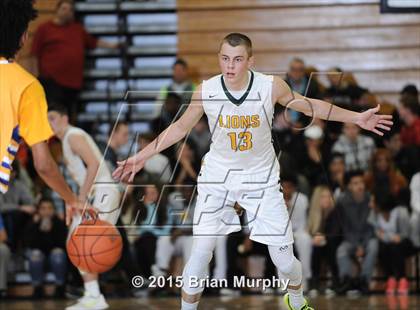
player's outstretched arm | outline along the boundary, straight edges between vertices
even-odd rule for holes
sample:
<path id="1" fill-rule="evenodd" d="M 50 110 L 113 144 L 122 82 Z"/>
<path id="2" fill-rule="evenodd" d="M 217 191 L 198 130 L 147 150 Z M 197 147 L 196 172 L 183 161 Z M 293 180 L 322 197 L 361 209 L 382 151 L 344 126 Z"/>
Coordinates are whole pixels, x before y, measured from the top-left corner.
<path id="1" fill-rule="evenodd" d="M 50 151 L 46 142 L 40 142 L 35 144 L 31 147 L 34 160 L 35 169 L 48 186 L 60 195 L 65 202 L 67 207 L 66 214 L 66 224 L 69 225 L 74 211 L 83 209 L 83 205 L 78 202 L 77 196 L 73 194 L 73 193 L 65 181 L 56 164 L 51 155 Z"/>
<path id="2" fill-rule="evenodd" d="M 274 77 L 273 90 L 273 102 L 277 102 L 288 108 L 301 112 L 310 117 L 314 117 L 330 121 L 336 121 L 356 124 L 362 128 L 373 132 L 381 136 L 384 134 L 379 129 L 389 131 L 393 123 L 392 120 L 392 115 L 382 115 L 376 114 L 379 110 L 380 106 L 368 110 L 361 113 L 356 112 L 341 108 L 330 103 L 322 100 L 305 97 L 297 93 L 292 91 L 285 81 L 278 77 Z"/>
<path id="3" fill-rule="evenodd" d="M 86 167 L 86 176 L 83 184 L 79 190 L 79 195 L 78 199 L 81 201 L 86 201 L 93 185 L 99 169 L 100 163 L 94 154 L 92 149 L 83 135 L 74 134 L 69 136 L 69 143 L 72 150 L 76 155 L 80 156 Z"/>
<path id="4" fill-rule="evenodd" d="M 204 114 L 201 98 L 201 84 L 193 94 L 191 101 L 187 109 L 178 121 L 174 122 L 153 141 L 138 153 L 124 161 L 118 162 L 118 168 L 113 173 L 113 178 L 125 182 L 132 182 L 136 173 L 142 169 L 147 159 L 171 146 L 179 141 L 186 136 L 189 131 L 193 128 Z"/>

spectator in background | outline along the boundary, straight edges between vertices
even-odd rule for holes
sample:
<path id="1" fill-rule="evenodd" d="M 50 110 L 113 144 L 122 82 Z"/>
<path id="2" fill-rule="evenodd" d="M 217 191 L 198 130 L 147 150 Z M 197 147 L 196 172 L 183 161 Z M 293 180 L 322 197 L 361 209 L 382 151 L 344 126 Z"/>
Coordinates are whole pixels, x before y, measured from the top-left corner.
<path id="1" fill-rule="evenodd" d="M 360 134 L 360 130 L 358 126 L 354 124 L 348 123 L 343 124 L 343 132 L 337 141 L 333 146 L 332 151 L 343 154 L 345 159 L 346 171 L 354 170 L 358 169 L 365 170 L 368 168 L 370 160 L 375 149 L 375 145 L 374 141 L 371 137 L 365 136 Z"/>
<path id="2" fill-rule="evenodd" d="M 53 19 L 42 24 L 38 28 L 35 33 L 32 45 L 31 51 L 33 62 L 31 71 L 38 77 L 45 90 L 48 101 L 58 102 L 67 107 L 72 120 L 75 121 L 76 114 L 79 110 L 78 103 L 78 97 L 83 85 L 83 76 L 85 56 L 85 50 L 98 47 L 105 48 L 117 48 L 119 44 L 99 40 L 88 34 L 80 22 L 75 21 L 74 10 L 74 2 L 71 0 L 61 0 L 57 2 L 55 14 Z"/>
<path id="3" fill-rule="evenodd" d="M 119 121 L 114 127 L 110 128 L 108 139 L 107 143 L 98 143 L 98 145 L 105 159 L 109 164 L 112 172 L 117 166 L 118 156 L 119 149 L 128 143 L 129 137 L 129 126 L 127 122 L 123 121 Z"/>
<path id="4" fill-rule="evenodd" d="M 135 222 L 131 224 L 138 226 L 138 231 L 136 232 L 138 236 L 134 244 L 137 256 L 137 260 L 141 275 L 147 277 L 152 276 L 151 267 L 155 264 L 156 248 L 157 239 L 161 236 L 169 235 L 170 231 L 170 227 L 161 227 L 167 223 L 166 194 L 161 197 L 159 196 L 165 192 L 163 192 L 161 187 L 155 184 L 139 188 L 133 192 L 135 197 L 140 199 L 135 199 L 135 205 L 133 210 L 133 218 Z"/>
<path id="5" fill-rule="evenodd" d="M 401 129 L 401 140 L 404 146 L 415 145 L 420 147 L 420 108 L 419 104 L 418 99 L 412 96 L 408 96 L 403 99 L 398 107 L 398 113 L 404 124 Z"/>
<path id="6" fill-rule="evenodd" d="M 152 266 L 152 272 L 154 276 L 167 276 L 169 271 L 170 261 L 174 255 L 183 257 L 184 264 L 186 264 L 190 256 L 193 239 L 192 232 L 193 216 L 196 203 L 195 186 L 190 183 L 183 186 L 179 186 L 177 190 L 168 195 L 167 221 L 165 225 L 169 230 L 166 234 L 159 237 L 157 241 L 155 265 Z"/>
<path id="7" fill-rule="evenodd" d="M 418 160 L 420 157 L 420 148 L 413 146 L 404 147 L 401 140 L 401 136 L 399 132 L 391 132 L 390 135 L 386 135 L 383 141 L 386 148 L 390 153 L 392 158 L 392 161 L 397 169 L 404 175 L 407 180 L 410 180 L 413 175 L 417 170 L 418 164 Z"/>
<path id="8" fill-rule="evenodd" d="M 163 105 L 161 113 L 159 118 L 155 119 L 152 123 L 152 130 L 157 133 L 160 133 L 171 124 L 178 119 L 181 115 L 182 97 L 174 92 L 166 93 L 165 99 L 163 99 Z"/>
<path id="9" fill-rule="evenodd" d="M 407 188 L 408 184 L 406 178 L 397 170 L 395 168 L 393 164 L 390 152 L 383 148 L 381 148 L 376 150 L 372 158 L 371 166 L 370 170 L 366 172 L 365 177 L 366 186 L 369 191 L 372 192 L 384 194 L 391 194 L 395 200 L 397 199 L 402 189 Z"/>
<path id="10" fill-rule="evenodd" d="M 323 132 L 320 126 L 313 125 L 304 130 L 305 143 L 306 148 L 305 152 L 301 153 L 297 156 L 301 157 L 298 159 L 299 167 L 299 173 L 305 177 L 310 186 L 311 190 L 325 178 L 323 164 L 326 160 L 322 151 L 323 136 Z"/>
<path id="11" fill-rule="evenodd" d="M 331 288 L 336 288 L 338 284 L 338 269 L 336 259 L 336 252 L 341 240 L 341 236 L 339 220 L 335 207 L 335 203 L 330 190 L 327 186 L 322 185 L 315 188 L 311 199 L 308 220 L 308 231 L 312 238 L 312 256 L 311 261 L 312 277 L 310 285 L 312 295 L 316 295 L 320 286 L 320 280 L 322 263 L 325 262 L 332 275 L 332 283 Z M 327 289 L 326 292 L 331 291 L 331 289 Z"/>
<path id="12" fill-rule="evenodd" d="M 1 214 L 0 215 L 0 300 L 3 298 L 7 296 L 7 282 L 8 268 L 10 260 L 11 254 L 10 250 L 7 244 L 7 234 Z"/>
<path id="13" fill-rule="evenodd" d="M 286 75 L 285 82 L 290 86 L 291 90 L 296 92 L 302 95 L 312 98 L 316 98 L 320 99 L 321 97 L 320 89 L 316 78 L 312 78 L 306 74 L 305 62 L 299 58 L 293 58 L 289 65 L 289 69 Z M 290 109 L 286 111 L 289 115 L 290 121 L 293 123 L 297 122 L 301 118 L 300 113 Z"/>
<path id="14" fill-rule="evenodd" d="M 308 199 L 306 195 L 297 190 L 297 178 L 291 174 L 283 174 L 281 177 L 281 184 L 285 201 L 289 212 L 293 231 L 294 241 L 294 246 L 297 252 L 299 259 L 302 264 L 302 271 L 303 277 L 302 284 L 303 290 L 307 289 L 308 280 L 311 278 L 311 265 L 312 245 L 312 241 L 307 229 Z"/>
<path id="15" fill-rule="evenodd" d="M 33 298 L 39 298 L 43 296 L 43 286 L 46 262 L 48 262 L 49 269 L 54 273 L 56 286 L 55 297 L 63 298 L 65 293 L 64 289 L 67 265 L 67 260 L 65 251 L 67 235 L 67 228 L 64 222 L 55 215 L 55 207 L 50 199 L 42 198 L 39 203 L 37 212 L 34 216 L 31 224 L 27 228 L 25 237 L 28 249 L 29 267 L 30 272 L 34 289 L 33 294 Z"/>
<path id="16" fill-rule="evenodd" d="M 8 192 L 4 194 L 0 194 L 0 211 L 3 217 L 6 230 L 8 234 L 8 240 L 13 251 L 18 250 L 22 244 L 21 243 L 24 231 L 24 228 L 36 210 L 34 197 L 25 184 L 19 180 L 19 165 L 16 160 L 12 165 L 12 169 L 10 177 L 10 184 Z"/>
<path id="17" fill-rule="evenodd" d="M 163 184 L 167 184 L 171 181 L 172 171 L 170 160 L 166 156 L 161 153 L 157 153 L 146 161 L 143 171 L 147 173 L 153 179 Z M 139 150 L 144 148 L 153 141 L 157 136 L 153 133 L 147 133 L 139 136 Z"/>
<path id="18" fill-rule="evenodd" d="M 368 221 L 370 210 L 369 205 L 370 197 L 369 193 L 365 191 L 364 175 L 361 170 L 347 172 L 345 178 L 345 183 L 347 187 L 347 191 L 341 194 L 337 201 L 336 208 L 342 225 L 343 239 L 337 251 L 337 261 L 341 283 L 341 285 L 337 290 L 338 293 L 344 293 L 351 289 L 353 284 L 351 280 L 352 270 L 352 258 L 354 258 L 361 264 L 361 273 L 359 279 L 355 283 L 356 288 L 360 289 L 362 293 L 367 294 L 369 291 L 369 284 L 376 261 L 378 249 L 378 242 L 374 234 L 373 226 Z"/>
<path id="19" fill-rule="evenodd" d="M 411 234 L 411 239 L 416 248 L 420 248 L 420 169 L 417 170 L 419 171 L 415 174 L 413 176 L 410 183 L 410 204 L 412 212 L 410 220 Z"/>
<path id="20" fill-rule="evenodd" d="M 330 188 L 333 194 L 333 196 L 336 200 L 345 189 L 344 179 L 345 173 L 345 163 L 344 156 L 340 153 L 332 153 L 328 168 L 329 172 L 329 177 L 326 183 Z"/>
<path id="21" fill-rule="evenodd" d="M 409 100 L 413 100 L 418 103 L 416 104 L 420 106 L 419 97 L 419 93 L 417 87 L 413 84 L 406 84 L 400 92 L 399 103 Z M 394 105 L 392 105 L 396 108 L 394 109 L 392 114 L 394 123 L 391 132 L 400 132 L 401 128 L 403 125 L 402 121 L 398 112 L 398 105 Z"/>
<path id="22" fill-rule="evenodd" d="M 285 81 L 290 86 L 292 90 L 302 95 L 312 98 L 321 98 L 320 93 L 319 86 L 316 79 L 311 79 L 306 73 L 305 63 L 302 59 L 298 58 L 294 58 L 289 65 L 289 69 Z"/>
<path id="23" fill-rule="evenodd" d="M 175 61 L 172 67 L 173 71 L 172 82 L 166 86 L 161 89 L 158 98 L 158 103 L 164 102 L 167 98 L 168 94 L 173 93 L 177 94 L 181 99 L 181 105 L 188 105 L 190 102 L 192 96 L 192 92 L 195 90 L 195 86 L 189 78 L 188 65 L 186 61 L 180 58 Z M 185 112 L 186 106 L 181 108 Z M 165 108 L 164 106 L 162 113 L 164 113 Z M 161 128 L 166 128 L 166 125 Z"/>
<path id="24" fill-rule="evenodd" d="M 201 163 L 196 154 L 196 147 L 191 141 L 187 140 L 182 140 L 177 145 L 177 163 L 175 164 L 174 175 L 175 181 L 173 182 L 177 185 L 196 183 L 199 172 L 201 167 Z"/>
<path id="25" fill-rule="evenodd" d="M 311 80 L 315 80 L 317 85 L 318 85 L 319 94 L 323 95 L 326 89 L 325 85 L 322 84 L 319 79 L 320 74 L 318 69 L 316 67 L 312 66 L 306 66 L 305 71 L 306 76 L 310 77 Z"/>
<path id="26" fill-rule="evenodd" d="M 387 279 L 386 290 L 386 294 L 395 294 L 396 290 L 403 295 L 407 295 L 409 291 L 409 283 L 406 278 L 405 267 L 405 259 L 414 253 L 412 243 L 410 239 L 410 234 L 409 215 L 406 207 L 399 206 L 395 206 L 395 201 L 391 195 L 387 195 L 387 193 L 380 192 L 375 194 L 371 202 L 371 207 L 375 210 L 375 214 L 371 217 L 375 227 L 375 232 L 379 242 L 379 262 Z"/>
<path id="27" fill-rule="evenodd" d="M 209 130 L 207 121 L 207 117 L 204 115 L 192 130 L 188 138 L 189 139 L 194 142 L 197 148 L 196 150 L 198 158 L 203 158 L 204 155 L 208 152 L 211 141 L 211 134 Z"/>
<path id="28" fill-rule="evenodd" d="M 336 67 L 335 68 L 331 68 L 329 73 L 327 76 L 330 83 L 330 87 L 326 91 L 326 96 L 332 99 L 335 104 L 341 107 L 349 109 L 354 110 L 355 106 L 357 102 L 367 90 L 359 86 L 354 76 L 350 73 L 344 73 L 340 68 Z"/>
<path id="29" fill-rule="evenodd" d="M 419 103 L 420 105 L 419 98 L 419 92 L 415 84 L 408 84 L 401 90 L 400 95 L 400 102 L 410 101 L 409 97 L 410 98 L 413 98 L 410 100 L 416 101 L 418 105 Z"/>

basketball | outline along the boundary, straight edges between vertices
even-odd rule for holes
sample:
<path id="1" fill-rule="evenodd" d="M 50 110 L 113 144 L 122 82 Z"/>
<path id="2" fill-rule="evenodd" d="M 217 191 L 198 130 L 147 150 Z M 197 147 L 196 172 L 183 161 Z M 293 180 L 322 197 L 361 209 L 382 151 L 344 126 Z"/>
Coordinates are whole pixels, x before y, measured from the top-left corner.
<path id="1" fill-rule="evenodd" d="M 108 222 L 97 219 L 98 220 L 88 220 L 81 223 L 72 233 L 67 243 L 67 252 L 71 262 L 78 268 L 86 272 L 95 273 L 102 273 L 111 269 L 120 259 L 122 250 L 122 238 L 116 227 Z"/>

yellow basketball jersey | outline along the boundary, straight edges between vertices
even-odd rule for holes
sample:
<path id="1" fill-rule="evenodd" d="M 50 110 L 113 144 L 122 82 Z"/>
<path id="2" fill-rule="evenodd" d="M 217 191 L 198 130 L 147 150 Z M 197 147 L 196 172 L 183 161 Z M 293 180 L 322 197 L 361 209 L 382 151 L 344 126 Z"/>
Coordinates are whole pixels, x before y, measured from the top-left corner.
<path id="1" fill-rule="evenodd" d="M 47 106 L 44 91 L 38 80 L 16 63 L 8 61 L 4 58 L 0 58 L 0 192 L 4 193 L 7 191 L 10 179 L 11 166 L 17 152 L 22 137 L 29 146 L 49 139 L 53 134 L 48 122 L 47 115 Z"/>

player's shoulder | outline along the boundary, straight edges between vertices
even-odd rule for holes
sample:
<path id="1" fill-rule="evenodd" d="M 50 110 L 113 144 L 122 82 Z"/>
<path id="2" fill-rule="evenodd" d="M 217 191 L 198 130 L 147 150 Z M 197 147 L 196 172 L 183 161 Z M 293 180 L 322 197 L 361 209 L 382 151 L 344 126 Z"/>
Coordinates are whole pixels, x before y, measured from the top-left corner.
<path id="1" fill-rule="evenodd" d="M 274 78 L 274 76 L 269 74 L 262 73 L 257 71 L 252 71 L 254 75 L 254 79 L 256 80 L 260 80 L 264 82 L 273 82 Z"/>
<path id="2" fill-rule="evenodd" d="M 79 127 L 69 126 L 69 127 L 66 132 L 66 135 L 65 135 L 68 139 L 75 140 L 86 137 L 88 134 L 87 132 L 80 128 Z"/>
<path id="3" fill-rule="evenodd" d="M 10 77 L 14 77 L 18 83 L 19 82 L 28 84 L 34 82 L 38 81 L 37 80 L 32 74 L 25 69 L 19 64 L 15 62 L 8 64 L 12 70 L 8 71 Z"/>

